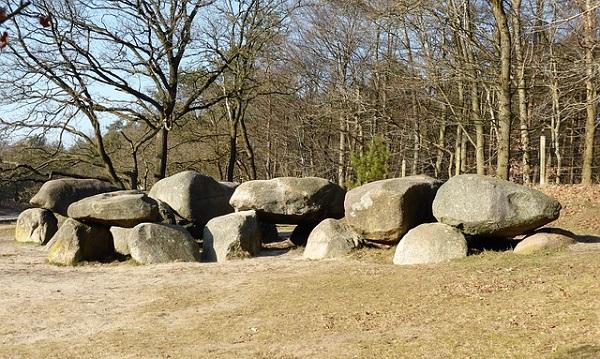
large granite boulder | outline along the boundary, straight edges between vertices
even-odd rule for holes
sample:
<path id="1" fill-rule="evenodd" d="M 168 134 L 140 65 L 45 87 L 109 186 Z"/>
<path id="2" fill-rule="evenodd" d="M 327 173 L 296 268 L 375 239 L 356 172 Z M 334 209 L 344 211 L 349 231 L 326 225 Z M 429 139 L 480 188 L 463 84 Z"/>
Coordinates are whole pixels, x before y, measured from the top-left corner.
<path id="1" fill-rule="evenodd" d="M 62 225 L 49 243 L 48 261 L 53 264 L 66 265 L 73 265 L 83 261 L 92 261 L 105 259 L 114 253 L 114 247 L 112 237 L 108 228 L 104 226 L 85 224 L 69 218 Z"/>
<path id="2" fill-rule="evenodd" d="M 448 261 L 457 258 L 466 257 L 468 250 L 467 242 L 463 234 L 457 228 L 440 223 L 426 223 L 418 226 L 410 230 L 402 239 L 398 245 L 392 263 L 399 265 L 434 264 Z"/>
<path id="3" fill-rule="evenodd" d="M 233 212 L 233 208 L 228 204 L 234 189 L 227 185 L 223 185 L 212 178 L 193 171 L 184 171 L 163 179 L 154 184 L 149 193 L 150 197 L 164 202 L 170 206 L 178 215 L 197 226 L 201 228 L 211 219 L 226 214 Z"/>
<path id="4" fill-rule="evenodd" d="M 562 250 L 576 243 L 575 236 L 574 234 L 563 230 L 551 228 L 541 228 L 541 229 L 530 235 L 520 242 L 517 245 L 514 249 L 514 253 L 519 254 L 533 254 L 537 253 Z"/>
<path id="5" fill-rule="evenodd" d="M 92 223 L 131 228 L 142 222 L 153 222 L 159 220 L 159 207 L 156 201 L 140 191 L 134 190 L 129 191 L 119 191 L 95 195 L 78 201 L 70 205 L 68 209 L 68 216 L 85 223 Z"/>
<path id="6" fill-rule="evenodd" d="M 387 179 L 369 183 L 353 189 L 347 193 L 344 203 L 347 223 L 363 238 L 373 241 L 388 244 L 396 244 L 404 234 L 419 224 L 434 221 L 431 210 L 431 206 L 437 190 L 442 182 L 427 176 L 420 175 L 400 178 Z"/>
<path id="7" fill-rule="evenodd" d="M 67 216 L 68 207 L 73 203 L 87 197 L 93 196 L 101 193 L 110 192 L 118 190 L 119 188 L 109 183 L 94 179 L 56 179 L 44 183 L 36 195 L 29 202 L 35 207 L 47 209 L 64 216 Z"/>
<path id="8" fill-rule="evenodd" d="M 230 259 L 251 257 L 256 255 L 260 252 L 263 233 L 255 211 L 242 211 L 215 218 L 209 221 L 204 229 L 203 242 L 203 259 L 208 262 L 222 262 Z"/>
<path id="9" fill-rule="evenodd" d="M 317 224 L 325 218 L 341 218 L 344 214 L 343 201 L 345 193 L 344 189 L 332 182 L 322 178 L 312 177 L 303 178 L 287 177 L 282 177 L 269 180 L 254 180 L 243 183 L 237 187 L 230 201 L 236 211 L 255 210 L 261 220 L 269 223 L 288 224 Z"/>
<path id="10" fill-rule="evenodd" d="M 30 242 L 44 245 L 51 239 L 58 229 L 58 220 L 51 211 L 45 209 L 36 208 L 24 210 L 18 217 L 15 232 L 15 240 L 21 242 Z"/>
<path id="11" fill-rule="evenodd" d="M 303 254 L 304 258 L 311 259 L 316 259 L 333 258 L 345 256 L 352 250 L 360 246 L 361 237 L 353 231 L 344 219 L 340 220 L 334 219 L 326 219 L 313 229 L 308 238 L 305 249 Z"/>
<path id="12" fill-rule="evenodd" d="M 109 228 L 112 235 L 114 246 L 115 252 L 121 255 L 125 256 L 130 255 L 129 242 L 130 233 L 134 230 L 131 228 L 127 228 L 114 226 Z"/>
<path id="13" fill-rule="evenodd" d="M 189 233 L 183 228 L 179 226 L 148 223 L 142 223 L 129 230 L 128 241 L 130 256 L 136 261 L 141 264 L 153 264 L 173 262 L 197 262 L 200 258 L 200 248 Z"/>
<path id="14" fill-rule="evenodd" d="M 440 222 L 459 228 L 465 234 L 476 236 L 499 237 L 511 237 L 526 233 L 553 221 L 559 217 L 561 206 L 558 201 L 536 190 L 504 180 L 485 176 L 468 174 L 453 177 L 440 187 L 433 205 L 433 213 Z"/>

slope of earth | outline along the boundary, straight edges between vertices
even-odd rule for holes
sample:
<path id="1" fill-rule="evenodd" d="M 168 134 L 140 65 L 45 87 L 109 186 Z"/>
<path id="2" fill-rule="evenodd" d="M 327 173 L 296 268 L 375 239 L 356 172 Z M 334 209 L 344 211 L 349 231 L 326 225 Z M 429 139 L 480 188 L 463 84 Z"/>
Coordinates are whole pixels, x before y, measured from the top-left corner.
<path id="1" fill-rule="evenodd" d="M 68 268 L 47 265 L 43 248 L 11 241 L 11 226 L 1 226 L 0 234 L 0 358 L 186 358 L 476 358 L 539 357 L 562 358 L 600 358 L 600 252 L 587 250 L 527 256 L 490 252 L 441 265 L 405 268 L 391 265 L 391 261 L 362 260 L 372 254 L 380 258 L 391 258 L 393 250 L 362 250 L 344 259 L 314 262 L 301 259 L 301 250 L 293 250 L 285 254 L 219 264 L 180 264 L 137 266 L 130 262 L 86 265 Z M 557 195 L 567 209 L 559 224 L 580 234 L 596 233 L 598 197 L 589 197 L 590 201 L 578 200 L 579 194 Z"/>
<path id="2" fill-rule="evenodd" d="M 579 234 L 595 235 L 600 236 L 600 185 L 592 186 L 547 186 L 540 188 L 543 192 L 558 199 L 561 203 L 563 207 L 560 218 L 550 225 L 552 226 L 561 227 L 572 231 Z"/>

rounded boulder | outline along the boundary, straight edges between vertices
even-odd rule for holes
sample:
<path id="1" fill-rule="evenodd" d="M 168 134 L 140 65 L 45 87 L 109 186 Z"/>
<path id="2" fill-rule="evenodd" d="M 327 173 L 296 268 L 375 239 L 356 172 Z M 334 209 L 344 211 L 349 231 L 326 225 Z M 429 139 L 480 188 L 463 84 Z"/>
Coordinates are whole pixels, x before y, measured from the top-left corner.
<path id="1" fill-rule="evenodd" d="M 458 258 L 466 257 L 468 250 L 467 242 L 463 234 L 457 228 L 440 223 L 429 223 L 422 224 L 412 229 L 405 235 L 397 246 L 393 260 L 393 264 L 401 265 L 433 264 L 445 262 Z"/>
<path id="2" fill-rule="evenodd" d="M 464 233 L 468 235 L 490 237 L 512 237 L 529 232 L 557 219 L 560 214 L 561 206 L 558 201 L 534 189 L 500 179 L 479 175 L 455 175 L 440 187 L 433 203 L 433 215 L 441 222 L 458 228 Z"/>

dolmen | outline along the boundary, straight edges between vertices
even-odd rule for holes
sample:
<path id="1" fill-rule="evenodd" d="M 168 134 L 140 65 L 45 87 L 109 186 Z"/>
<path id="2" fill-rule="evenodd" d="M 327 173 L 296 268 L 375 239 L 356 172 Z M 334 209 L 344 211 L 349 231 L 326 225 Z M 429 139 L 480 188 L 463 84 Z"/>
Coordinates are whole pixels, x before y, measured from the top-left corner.
<path id="1" fill-rule="evenodd" d="M 469 174 L 456 176 L 444 182 L 422 175 L 380 180 L 347 191 L 330 180 L 316 177 L 283 177 L 266 180 L 254 180 L 241 183 L 221 182 L 194 171 L 184 171 L 158 181 L 148 192 L 137 190 L 123 190 L 109 183 L 97 180 L 59 179 L 46 182 L 31 200 L 32 208 L 22 212 L 17 221 L 15 240 L 22 242 L 30 242 L 47 247 L 49 263 L 61 265 L 75 265 L 82 262 L 129 258 L 142 265 L 176 262 L 220 262 L 257 256 L 267 243 L 278 241 L 277 225 L 286 224 L 296 225 L 290 239 L 295 246 L 304 246 L 303 257 L 310 260 L 331 259 L 345 256 L 362 246 L 395 247 L 393 263 L 399 265 L 433 264 L 465 257 L 483 242 L 512 240 L 516 244 L 515 253 L 525 254 L 564 248 L 574 243 L 573 235 L 564 231 L 541 228 L 560 217 L 560 202 L 534 189 L 496 178 Z"/>

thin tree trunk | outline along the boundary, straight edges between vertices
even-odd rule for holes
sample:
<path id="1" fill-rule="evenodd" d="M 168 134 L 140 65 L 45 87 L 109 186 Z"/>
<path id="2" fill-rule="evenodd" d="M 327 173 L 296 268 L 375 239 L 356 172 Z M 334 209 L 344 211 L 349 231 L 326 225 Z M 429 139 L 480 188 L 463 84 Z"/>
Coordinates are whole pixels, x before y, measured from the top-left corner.
<path id="1" fill-rule="evenodd" d="M 234 175 L 235 167 L 237 159 L 237 133 L 238 129 L 239 119 L 237 115 L 233 113 L 234 109 L 232 109 L 229 99 L 225 97 L 225 105 L 229 122 L 229 155 L 228 162 L 226 170 L 227 174 L 226 180 L 230 182 L 234 181 Z"/>
<path id="2" fill-rule="evenodd" d="M 154 177 L 155 181 L 159 180 L 166 177 L 166 172 L 168 157 L 168 136 L 169 130 L 164 125 L 157 134 L 156 141 L 157 150 L 156 157 L 156 165 Z"/>
<path id="3" fill-rule="evenodd" d="M 467 135 L 463 133 L 461 136 L 461 148 L 460 152 L 461 156 L 460 164 L 461 169 L 461 173 L 466 173 L 467 171 L 467 144 L 468 140 Z"/>
<path id="4" fill-rule="evenodd" d="M 461 167 L 461 157 L 462 130 L 459 124 L 456 127 L 455 149 L 455 156 L 454 154 L 455 160 L 455 175 L 460 175 Z"/>
<path id="5" fill-rule="evenodd" d="M 522 179 L 525 184 L 530 184 L 530 179 L 529 128 L 529 122 L 527 108 L 528 101 L 527 90 L 527 82 L 525 76 L 525 61 L 523 47 L 523 41 L 521 35 L 522 24 L 521 23 L 521 0 L 512 0 L 514 15 L 512 18 L 513 26 L 515 50 L 516 64 L 518 69 L 517 74 L 517 87 L 519 114 L 520 134 L 522 157 Z"/>
<path id="6" fill-rule="evenodd" d="M 246 155 L 247 155 L 250 168 L 250 172 L 249 174 L 251 179 L 254 180 L 258 179 L 255 157 L 254 149 L 250 141 L 249 137 L 245 123 L 244 115 L 242 115 L 240 119 L 241 131 L 244 142 Z"/>
<path id="7" fill-rule="evenodd" d="M 582 175 L 582 184 L 588 185 L 592 184 L 592 170 L 594 151 L 595 128 L 597 117 L 597 108 L 598 104 L 596 84 L 595 63 L 594 49 L 597 38 L 597 9 L 593 7 L 592 0 L 585 0 L 585 6 L 583 14 L 583 18 L 585 33 L 585 44 L 586 88 L 586 117 L 584 143 L 584 151 Z"/>
<path id="8" fill-rule="evenodd" d="M 498 32 L 500 55 L 500 72 L 498 80 L 499 90 L 498 130 L 498 152 L 496 176 L 505 180 L 509 179 L 510 143 L 511 119 L 511 36 L 505 11 L 502 0 L 491 0 L 493 12 Z"/>
<path id="9" fill-rule="evenodd" d="M 227 169 L 226 180 L 230 182 L 234 181 L 234 174 L 235 166 L 237 159 L 237 121 L 232 122 L 230 125 L 229 152 L 229 156 L 228 160 Z"/>
<path id="10" fill-rule="evenodd" d="M 271 95 L 268 95 L 268 104 L 269 112 L 267 120 L 266 137 L 267 146 L 266 157 L 266 178 L 270 180 L 273 176 L 273 174 L 272 167 L 273 169 L 272 158 L 272 119 L 273 115 Z"/>
<path id="11" fill-rule="evenodd" d="M 447 109 L 444 105 L 443 116 L 442 121 L 439 127 L 438 138 L 438 144 L 436 156 L 435 169 L 435 177 L 439 177 L 441 173 L 441 168 L 443 160 L 444 154 L 443 148 L 445 147 L 446 122 Z"/>
<path id="12" fill-rule="evenodd" d="M 469 1 L 465 1 L 463 6 L 464 20 L 464 27 L 467 33 L 468 39 L 463 39 L 462 45 L 465 56 L 468 62 L 468 66 L 471 85 L 470 91 L 471 113 L 471 119 L 475 127 L 476 133 L 476 142 L 475 146 L 476 162 L 476 170 L 478 175 L 485 175 L 485 156 L 484 152 L 485 148 L 484 125 L 480 111 L 481 111 L 480 107 L 478 83 L 479 79 L 477 68 L 475 67 L 476 61 L 471 44 L 473 41 L 473 32 L 471 29 L 471 19 Z"/>
<path id="13" fill-rule="evenodd" d="M 113 163 L 105 148 L 101 130 L 99 122 L 95 118 L 92 122 L 94 127 L 95 143 L 97 152 L 99 153 L 103 164 L 111 179 L 113 183 L 123 188 L 124 188 L 123 182 L 121 180 L 118 176 Z"/>
<path id="14" fill-rule="evenodd" d="M 339 121 L 339 132 L 338 155 L 338 184 L 342 187 L 346 187 L 345 166 L 345 148 L 346 146 L 345 141 L 345 137 L 346 121 L 344 116 L 340 116 Z"/>

